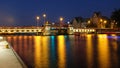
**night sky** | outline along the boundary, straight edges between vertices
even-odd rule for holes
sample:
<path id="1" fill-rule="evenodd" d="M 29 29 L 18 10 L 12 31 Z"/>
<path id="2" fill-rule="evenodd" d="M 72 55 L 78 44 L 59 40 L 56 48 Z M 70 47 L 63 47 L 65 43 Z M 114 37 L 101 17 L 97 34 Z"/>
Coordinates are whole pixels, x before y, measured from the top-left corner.
<path id="1" fill-rule="evenodd" d="M 120 7 L 120 0 L 0 0 L 0 26 L 33 26 L 31 25 L 35 26 L 36 24 L 36 19 L 35 21 L 36 16 L 41 16 L 41 20 L 40 23 L 44 22 L 43 21 L 42 14 L 47 14 L 47 20 L 49 20 L 51 22 L 57 22 L 59 21 L 59 17 L 63 17 L 65 18 L 64 20 L 65 22 L 69 21 L 75 17 L 80 16 L 86 18 L 91 17 L 93 13 L 93 12 L 98 11 L 99 11 L 105 16 L 110 17 L 111 13 L 116 9 L 119 9 Z"/>

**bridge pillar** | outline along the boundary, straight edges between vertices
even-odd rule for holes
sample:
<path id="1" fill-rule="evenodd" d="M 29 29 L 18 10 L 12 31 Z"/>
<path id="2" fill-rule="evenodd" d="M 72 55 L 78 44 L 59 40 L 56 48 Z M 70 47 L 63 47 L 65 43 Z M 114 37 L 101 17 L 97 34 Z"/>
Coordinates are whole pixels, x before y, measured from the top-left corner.
<path id="1" fill-rule="evenodd" d="M 73 26 L 69 24 L 68 27 L 68 34 L 73 34 L 74 33 L 73 30 Z"/>

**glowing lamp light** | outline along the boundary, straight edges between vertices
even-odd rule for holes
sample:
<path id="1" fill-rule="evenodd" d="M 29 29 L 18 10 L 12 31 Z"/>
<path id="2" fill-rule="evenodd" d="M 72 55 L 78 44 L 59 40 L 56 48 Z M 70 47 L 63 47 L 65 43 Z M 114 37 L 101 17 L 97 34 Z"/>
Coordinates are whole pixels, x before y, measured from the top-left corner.
<path id="1" fill-rule="evenodd" d="M 107 22 L 105 19 L 104 23 L 106 24 Z"/>
<path id="2" fill-rule="evenodd" d="M 44 19 L 46 16 L 46 14 L 43 14 Z"/>
<path id="3" fill-rule="evenodd" d="M 5 32 L 3 29 L 2 32 Z"/>
<path id="4" fill-rule="evenodd" d="M 4 37 L 0 36 L 0 40 L 4 39 L 2 38 Z"/>
<path id="5" fill-rule="evenodd" d="M 38 16 L 35 18 L 38 20 L 41 18 Z"/>
<path id="6" fill-rule="evenodd" d="M 70 24 L 69 20 L 67 23 Z"/>
<path id="7" fill-rule="evenodd" d="M 75 31 L 78 32 L 78 30 Z"/>
<path id="8" fill-rule="evenodd" d="M 88 31 L 89 33 L 89 30 Z"/>
<path id="9" fill-rule="evenodd" d="M 100 23 L 101 22 L 104 20 L 100 19 Z"/>
<path id="10" fill-rule="evenodd" d="M 91 21 L 89 19 L 88 23 L 89 25 Z"/>
<path id="11" fill-rule="evenodd" d="M 60 17 L 60 21 L 63 21 L 63 19 L 64 18 Z"/>

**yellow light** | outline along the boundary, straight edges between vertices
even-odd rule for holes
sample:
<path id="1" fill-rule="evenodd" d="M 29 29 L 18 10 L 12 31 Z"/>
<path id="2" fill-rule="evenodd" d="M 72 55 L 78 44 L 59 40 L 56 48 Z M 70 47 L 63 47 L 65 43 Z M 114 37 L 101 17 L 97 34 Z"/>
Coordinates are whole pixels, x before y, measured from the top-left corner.
<path id="1" fill-rule="evenodd" d="M 80 30 L 83 32 L 84 30 L 85 29 Z"/>
<path id="2" fill-rule="evenodd" d="M 41 43 L 42 39 L 41 41 L 41 36 L 34 36 L 34 43 L 35 41 L 34 45 L 35 51 L 34 50 L 35 53 L 34 54 L 35 58 L 34 56 L 35 65 L 38 66 L 40 65 L 38 64 L 43 64 L 39 61 L 44 60 L 39 58 L 42 58 L 42 52 L 39 52 L 42 50 L 42 46 L 40 45 L 42 42 Z M 41 65 L 41 67 L 42 67 L 42 66 Z"/>
<path id="3" fill-rule="evenodd" d="M 38 16 L 35 18 L 38 20 L 41 18 Z"/>
<path id="4" fill-rule="evenodd" d="M 110 64 L 110 56 L 109 58 L 110 54 L 108 43 L 108 39 L 106 34 L 99 34 L 98 37 L 98 56 L 99 58 L 98 57 L 99 61 L 100 66 L 99 64 L 100 68 L 109 68 Z"/>
<path id="5" fill-rule="evenodd" d="M 89 28 L 88 31 L 89 33 Z"/>
<path id="6" fill-rule="evenodd" d="M 81 32 L 81 29 L 79 29 L 79 32 Z"/>
<path id="7" fill-rule="evenodd" d="M 78 32 L 78 29 L 76 29 L 76 32 Z"/>
<path id="8" fill-rule="evenodd" d="M 8 32 L 9 33 L 10 33 L 9 29 Z"/>
<path id="9" fill-rule="evenodd" d="M 87 41 L 86 46 L 86 48 L 87 52 L 86 50 L 87 54 L 87 59 L 88 65 L 89 67 L 87 68 L 93 68 L 91 67 L 91 63 L 93 63 L 93 56 L 94 58 L 93 53 L 94 55 L 93 48 L 92 37 L 91 33 L 90 35 L 88 34 L 86 38 L 87 39 L 86 43 Z"/>
<path id="10" fill-rule="evenodd" d="M 0 36 L 0 40 L 3 40 L 3 37 Z"/>
<path id="11" fill-rule="evenodd" d="M 106 24 L 107 22 L 105 19 L 104 23 Z"/>
<path id="12" fill-rule="evenodd" d="M 22 32 L 22 30 L 19 30 L 19 32 Z"/>
<path id="13" fill-rule="evenodd" d="M 100 19 L 100 23 L 101 22 L 104 20 Z"/>
<path id="14" fill-rule="evenodd" d="M 65 44 L 65 40 L 64 36 L 58 36 L 58 68 L 65 68 L 66 66 L 66 53 L 65 50 L 66 52 Z"/>
<path id="15" fill-rule="evenodd" d="M 16 30 L 13 30 L 13 32 L 16 32 Z"/>
<path id="16" fill-rule="evenodd" d="M 50 37 L 46 36 L 36 36 L 34 37 L 35 43 L 35 47 L 34 45 L 35 50 L 34 53 L 35 51 L 34 56 L 35 66 L 37 66 L 37 68 L 48 68 L 49 66 L 49 43 Z M 40 62 L 43 61 L 45 62 Z M 46 42 L 47 42 L 47 43 L 46 44 Z"/>
<path id="17" fill-rule="evenodd" d="M 92 32 L 92 29 L 90 29 L 90 32 Z"/>
<path id="18" fill-rule="evenodd" d="M 60 21 L 63 21 L 63 19 L 64 18 L 60 17 Z"/>
<path id="19" fill-rule="evenodd" d="M 92 22 L 89 20 L 88 23 L 89 24 Z"/>
<path id="20" fill-rule="evenodd" d="M 3 29 L 2 32 L 5 32 Z"/>
<path id="21" fill-rule="evenodd" d="M 43 51 L 42 54 L 43 56 L 41 56 L 44 61 L 44 62 L 41 63 L 43 64 L 43 68 L 48 68 L 49 67 L 49 56 L 51 56 L 49 55 L 49 50 L 50 50 L 49 45 L 50 44 L 50 37 L 49 36 L 44 36 L 42 37 L 42 45 L 41 46 L 42 46 L 42 50 Z M 47 42 L 47 43 L 46 43 Z M 42 45 L 43 45 L 43 46 Z"/>

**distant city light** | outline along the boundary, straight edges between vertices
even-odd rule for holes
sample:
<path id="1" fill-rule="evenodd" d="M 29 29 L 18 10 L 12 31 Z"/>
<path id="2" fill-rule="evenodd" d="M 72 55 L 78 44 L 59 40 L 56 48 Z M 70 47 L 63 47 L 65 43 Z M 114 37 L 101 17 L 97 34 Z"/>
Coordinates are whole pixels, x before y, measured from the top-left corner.
<path id="1" fill-rule="evenodd" d="M 70 24 L 69 20 L 67 23 Z"/>

